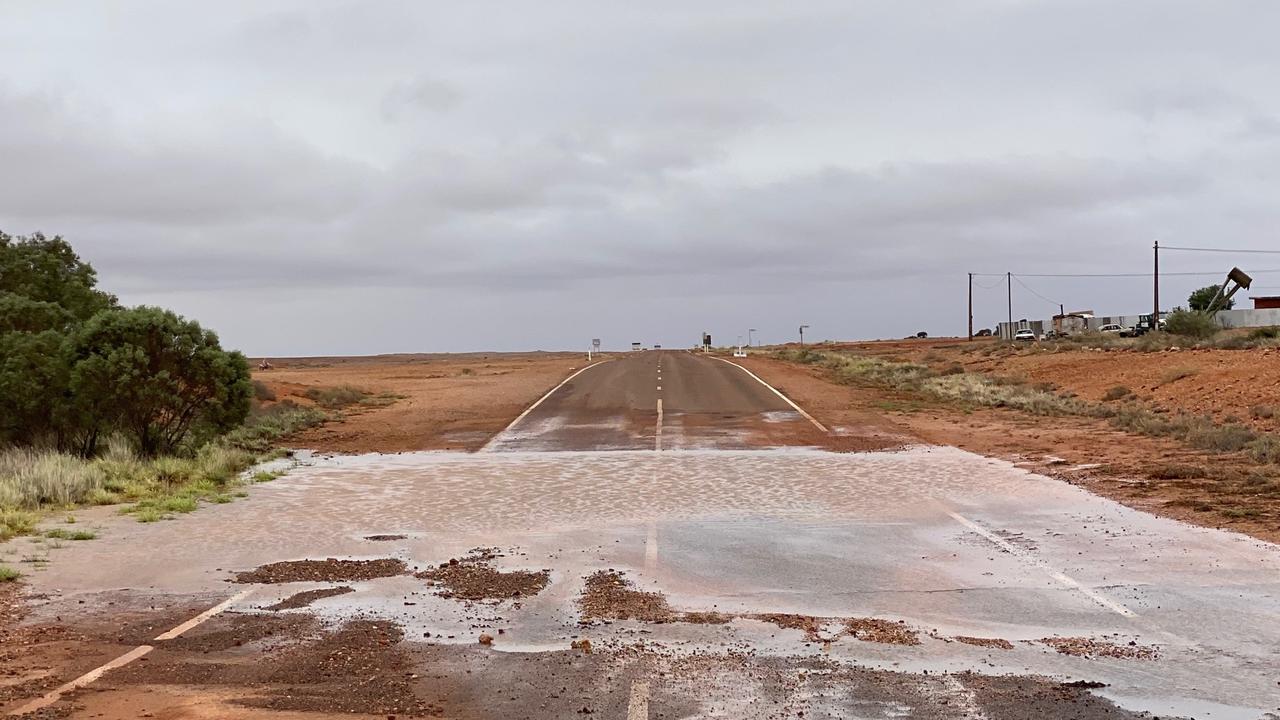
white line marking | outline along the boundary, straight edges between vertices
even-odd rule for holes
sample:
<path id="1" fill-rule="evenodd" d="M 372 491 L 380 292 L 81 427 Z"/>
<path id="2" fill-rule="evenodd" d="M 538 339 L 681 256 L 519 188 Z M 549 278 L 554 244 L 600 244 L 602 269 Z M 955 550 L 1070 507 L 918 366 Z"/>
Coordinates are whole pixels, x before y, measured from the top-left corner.
<path id="1" fill-rule="evenodd" d="M 662 451 L 663 416 L 663 402 L 661 398 L 657 399 L 657 416 L 655 432 L 655 451 Z"/>
<path id="2" fill-rule="evenodd" d="M 632 683 L 627 713 L 627 720 L 647 720 L 648 716 L 648 706 L 650 686 L 648 682 L 642 681 L 636 681 Z"/>
<path id="3" fill-rule="evenodd" d="M 945 512 L 958 522 L 1000 547 L 1007 552 L 1036 566 L 1048 573 L 1050 577 L 1066 587 L 1079 591 L 1101 606 L 1125 617 L 1136 617 L 1135 613 L 1126 607 L 1115 602 L 1088 587 L 1084 586 L 1074 579 L 1053 568 L 1038 558 L 1012 544 L 973 521 L 944 508 Z"/>
<path id="4" fill-rule="evenodd" d="M 743 366 L 725 359 L 712 356 L 712 358 L 726 363 L 738 368 L 766 387 L 783 400 L 810 422 L 823 433 L 829 433 L 829 430 L 797 404 L 789 398 L 755 374 Z"/>
<path id="5" fill-rule="evenodd" d="M 976 694 L 962 683 L 960 679 L 953 675 L 948 674 L 942 676 L 943 691 L 949 699 L 955 701 L 962 713 L 964 718 L 971 720 L 987 720 L 987 716 L 982 711 L 978 703 Z"/>
<path id="6" fill-rule="evenodd" d="M 656 521 L 650 520 L 647 526 L 647 532 L 645 550 L 645 566 L 647 573 L 656 570 L 658 555 L 658 539 Z"/>
<path id="7" fill-rule="evenodd" d="M 95 681 L 108 671 L 124 666 L 144 656 L 155 648 L 148 645 L 143 645 L 135 648 L 107 663 L 53 690 L 41 697 L 9 713 L 14 716 L 32 713 L 47 707 L 58 701 L 66 693 L 88 685 Z"/>
<path id="8" fill-rule="evenodd" d="M 589 369 L 603 364 L 609 360 L 603 360 L 588 365 L 573 373 L 527 408 L 513 421 L 501 431 L 493 436 L 478 452 L 488 452 L 499 439 L 510 431 L 530 413 L 562 387 L 579 375 Z"/>
<path id="9" fill-rule="evenodd" d="M 176 638 L 224 611 L 235 603 L 249 596 L 255 590 L 251 588 L 243 591 L 229 598 L 165 633 L 156 637 L 155 641 L 164 641 Z"/>
<path id="10" fill-rule="evenodd" d="M 150 645 L 141 645 L 97 668 L 90 671 L 10 713 L 12 715 L 21 715 L 31 713 L 49 706 L 56 702 L 66 693 L 86 686 L 94 682 L 107 672 L 125 666 L 146 655 L 155 648 Z M 255 589 L 250 588 L 233 596 L 174 628 L 156 637 L 156 641 L 171 640 L 179 636 L 224 611 L 235 603 L 249 596 Z"/>

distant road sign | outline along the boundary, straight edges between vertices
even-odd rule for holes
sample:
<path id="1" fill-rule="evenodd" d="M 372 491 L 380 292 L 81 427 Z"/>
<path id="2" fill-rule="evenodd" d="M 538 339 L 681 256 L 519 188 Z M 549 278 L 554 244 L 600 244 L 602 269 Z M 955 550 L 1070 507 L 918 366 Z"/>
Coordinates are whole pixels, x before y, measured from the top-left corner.
<path id="1" fill-rule="evenodd" d="M 599 350 L 601 346 L 601 339 L 595 337 L 592 341 L 592 345 L 595 350 Z"/>

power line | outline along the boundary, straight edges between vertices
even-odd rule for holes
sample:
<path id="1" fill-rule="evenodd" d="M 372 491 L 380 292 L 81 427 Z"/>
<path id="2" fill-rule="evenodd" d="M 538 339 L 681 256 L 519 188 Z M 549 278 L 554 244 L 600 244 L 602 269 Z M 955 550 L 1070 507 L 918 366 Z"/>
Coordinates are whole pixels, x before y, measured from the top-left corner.
<path id="1" fill-rule="evenodd" d="M 1197 252 L 1228 253 L 1265 254 L 1280 254 L 1280 250 L 1248 249 L 1231 249 L 1209 248 L 1160 246 L 1160 250 L 1167 250 Z"/>
<path id="2" fill-rule="evenodd" d="M 996 282 L 991 285 L 987 286 L 980 283 L 975 282 L 973 286 L 986 290 L 990 290 L 999 288 L 1004 286 L 1004 282 Z"/>
<path id="3" fill-rule="evenodd" d="M 1138 277 L 1149 278 L 1153 275 L 1150 271 L 1143 273 L 1015 273 L 1014 277 L 1035 278 L 1129 278 Z M 1225 273 L 1214 271 L 1190 271 L 1188 272 L 1161 272 L 1160 277 L 1193 276 L 1223 276 Z M 1005 278 L 1007 273 L 972 273 L 976 277 L 994 277 Z M 1280 269 L 1248 270 L 1251 275 L 1274 273 L 1280 273 Z"/>
<path id="4" fill-rule="evenodd" d="M 1052 300 L 1038 293 L 1023 282 L 1017 275 L 1012 275 L 1013 279 L 1017 281 L 1022 287 L 1037 297 L 1049 303 L 1054 306 L 1060 306 L 1062 304 Z"/>

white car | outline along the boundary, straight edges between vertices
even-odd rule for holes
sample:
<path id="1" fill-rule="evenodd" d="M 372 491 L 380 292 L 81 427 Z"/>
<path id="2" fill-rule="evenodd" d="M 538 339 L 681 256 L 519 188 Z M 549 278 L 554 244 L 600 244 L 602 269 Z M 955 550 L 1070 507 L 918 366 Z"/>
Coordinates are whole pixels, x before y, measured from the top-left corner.
<path id="1" fill-rule="evenodd" d="M 1036 333 L 1031 330 L 1026 329 L 1017 331 L 1013 337 L 1014 341 L 1028 341 L 1033 342 L 1038 339 Z"/>
<path id="2" fill-rule="evenodd" d="M 1124 331 L 1126 329 L 1118 324 L 1108 324 L 1100 327 L 1098 332 L 1105 333 L 1111 333 L 1118 334 Z"/>

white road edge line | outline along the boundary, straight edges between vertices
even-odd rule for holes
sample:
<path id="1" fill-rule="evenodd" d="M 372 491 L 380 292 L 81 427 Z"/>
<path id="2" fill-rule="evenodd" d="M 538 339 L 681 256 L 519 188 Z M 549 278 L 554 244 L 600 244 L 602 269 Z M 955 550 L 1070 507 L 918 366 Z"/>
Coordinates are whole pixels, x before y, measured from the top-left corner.
<path id="1" fill-rule="evenodd" d="M 647 572 L 652 572 L 656 570 L 658 558 L 658 538 L 656 522 L 653 519 L 647 522 L 647 529 L 645 549 L 645 568 Z"/>
<path id="2" fill-rule="evenodd" d="M 141 645 L 99 667 L 94 669 L 15 710 L 11 711 L 9 715 L 22 715 L 35 712 L 51 705 L 56 702 L 66 693 L 86 686 L 94 682 L 107 672 L 127 665 L 146 655 L 155 648 L 151 645 Z M 243 591 L 222 602 L 167 632 L 155 637 L 156 641 L 172 640 L 225 610 L 235 603 L 249 596 L 255 590 L 251 588 Z"/>
<path id="3" fill-rule="evenodd" d="M 489 452 L 494 444 L 504 435 L 510 431 L 529 414 L 558 390 L 579 375 L 589 369 L 608 362 L 608 360 L 602 360 L 587 365 L 570 375 L 527 408 L 514 420 L 491 438 L 476 452 Z"/>
<path id="4" fill-rule="evenodd" d="M 251 588 L 243 591 L 229 598 L 200 614 L 176 627 L 156 637 L 156 641 L 172 640 L 178 637 L 224 611 L 237 602 L 249 596 L 255 590 Z"/>
<path id="5" fill-rule="evenodd" d="M 738 368 L 760 383 L 770 390 L 780 398 L 786 402 L 823 433 L 829 434 L 829 430 L 801 407 L 789 398 L 748 369 L 741 365 L 719 357 L 711 356 L 712 358 L 726 363 Z"/>
<path id="6" fill-rule="evenodd" d="M 657 398 L 657 416 L 655 430 L 655 451 L 662 451 L 663 416 L 663 403 L 662 398 Z"/>
<path id="7" fill-rule="evenodd" d="M 649 683 L 645 681 L 634 681 L 631 687 L 627 713 L 627 720 L 647 720 L 649 714 L 648 709 L 649 694 L 650 688 Z"/>
<path id="8" fill-rule="evenodd" d="M 1136 617 L 1136 613 L 1124 606 L 1115 602 L 1050 566 L 1046 563 L 991 532 L 977 523 L 944 507 L 944 511 L 955 520 L 1003 549 L 1008 553 L 1035 565 L 1046 572 L 1054 580 L 1067 587 L 1078 591 L 1103 607 L 1125 617 Z"/>

